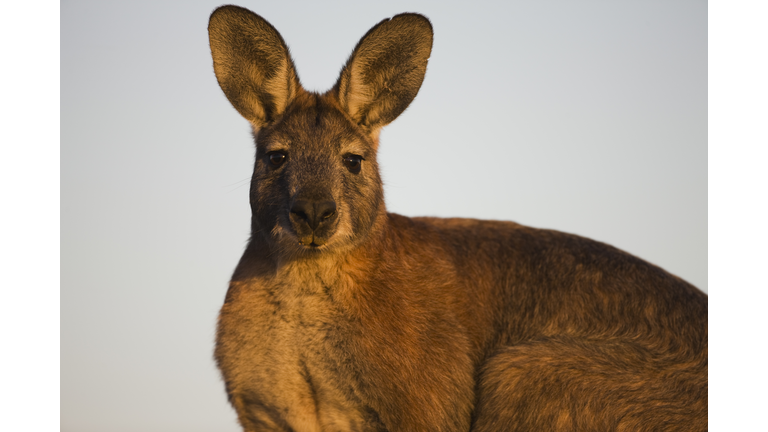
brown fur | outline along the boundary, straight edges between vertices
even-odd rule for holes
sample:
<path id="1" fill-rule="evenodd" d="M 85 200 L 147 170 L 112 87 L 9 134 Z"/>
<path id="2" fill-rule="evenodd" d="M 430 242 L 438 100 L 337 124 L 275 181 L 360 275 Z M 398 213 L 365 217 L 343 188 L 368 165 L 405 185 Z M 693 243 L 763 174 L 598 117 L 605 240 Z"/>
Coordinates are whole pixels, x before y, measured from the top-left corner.
<path id="1" fill-rule="evenodd" d="M 303 90 L 285 44 L 275 29 L 262 18 L 242 8 L 227 5 L 212 13 L 209 28 L 215 74 L 230 103 L 254 126 L 256 159 L 251 187 L 252 237 L 233 277 L 220 315 L 215 356 L 225 381 L 227 393 L 245 431 L 456 431 L 707 430 L 707 296 L 681 279 L 611 246 L 560 232 L 535 229 L 509 222 L 405 217 L 386 212 L 376 158 L 379 130 L 405 110 L 420 88 L 433 42 L 430 22 L 418 14 L 401 14 L 378 24 L 360 40 L 332 90 L 320 95 Z"/>

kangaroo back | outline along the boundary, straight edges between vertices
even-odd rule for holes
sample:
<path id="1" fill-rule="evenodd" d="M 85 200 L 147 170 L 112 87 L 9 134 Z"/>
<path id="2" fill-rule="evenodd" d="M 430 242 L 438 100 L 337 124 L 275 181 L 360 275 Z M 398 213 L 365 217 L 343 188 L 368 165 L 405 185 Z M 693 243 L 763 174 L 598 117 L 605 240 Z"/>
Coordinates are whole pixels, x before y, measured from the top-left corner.
<path id="1" fill-rule="evenodd" d="M 265 19 L 241 7 L 223 6 L 210 15 L 209 32 L 215 75 L 228 100 L 253 127 L 256 152 L 250 195 L 252 237 L 234 273 L 219 317 L 215 355 L 231 402 L 245 431 L 427 431 L 707 429 L 707 297 L 694 287 L 656 267 L 605 244 L 560 232 L 533 229 L 510 222 L 405 217 L 387 212 L 376 158 L 380 130 L 400 115 L 414 99 L 425 76 L 433 35 L 429 19 L 417 14 L 399 14 L 376 25 L 357 43 L 333 88 L 322 94 L 303 89 L 284 40 Z"/>

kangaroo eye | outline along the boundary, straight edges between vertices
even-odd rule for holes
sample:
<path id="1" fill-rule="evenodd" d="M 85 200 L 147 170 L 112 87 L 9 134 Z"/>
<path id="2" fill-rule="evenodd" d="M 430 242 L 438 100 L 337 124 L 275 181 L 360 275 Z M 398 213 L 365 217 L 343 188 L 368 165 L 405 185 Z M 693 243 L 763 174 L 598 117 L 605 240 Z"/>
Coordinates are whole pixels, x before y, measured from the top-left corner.
<path id="1" fill-rule="evenodd" d="M 346 155 L 343 160 L 345 165 L 349 171 L 356 174 L 360 172 L 361 167 L 361 163 L 364 159 L 358 155 Z"/>
<path id="2" fill-rule="evenodd" d="M 278 152 L 271 152 L 267 155 L 270 163 L 273 167 L 277 167 L 281 165 L 285 162 L 286 156 L 285 154 Z"/>

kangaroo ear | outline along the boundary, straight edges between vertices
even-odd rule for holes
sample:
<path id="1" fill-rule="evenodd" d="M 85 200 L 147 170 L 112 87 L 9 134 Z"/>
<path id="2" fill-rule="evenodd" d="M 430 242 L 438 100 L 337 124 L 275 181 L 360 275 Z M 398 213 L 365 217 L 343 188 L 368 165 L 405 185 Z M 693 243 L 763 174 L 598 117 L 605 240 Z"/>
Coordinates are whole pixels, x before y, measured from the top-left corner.
<path id="1" fill-rule="evenodd" d="M 360 40 L 342 71 L 336 87 L 340 104 L 357 123 L 372 132 L 392 121 L 404 111 L 415 97 L 423 81 L 432 46 L 433 36 L 432 26 L 427 18 L 418 14 L 407 13 L 397 15 L 390 19 L 385 19 L 375 26 Z"/>
<path id="2" fill-rule="evenodd" d="M 241 115 L 251 122 L 255 128 L 260 129 L 270 124 L 283 113 L 301 87 L 286 45 L 277 30 L 263 18 L 246 9 L 231 5 L 219 7 L 211 15 L 208 28 L 210 44 L 214 65 L 214 69 L 218 82 L 228 99 Z"/>

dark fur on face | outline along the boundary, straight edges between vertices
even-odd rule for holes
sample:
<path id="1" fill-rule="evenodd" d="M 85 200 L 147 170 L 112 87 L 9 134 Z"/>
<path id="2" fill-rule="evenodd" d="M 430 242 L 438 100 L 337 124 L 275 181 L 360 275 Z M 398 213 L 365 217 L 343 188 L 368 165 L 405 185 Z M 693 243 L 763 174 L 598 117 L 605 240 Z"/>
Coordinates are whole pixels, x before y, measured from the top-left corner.
<path id="1" fill-rule="evenodd" d="M 281 253 L 296 254 L 311 254 L 329 249 L 352 246 L 363 241 L 378 217 L 384 214 L 383 191 L 376 158 L 375 142 L 360 131 L 339 109 L 337 104 L 325 97 L 303 92 L 278 121 L 255 134 L 257 147 L 253 179 L 251 185 L 252 230 Z M 336 214 L 328 224 L 322 224 L 314 231 L 306 224 L 291 219 L 291 208 L 298 200 L 331 201 L 336 204 Z M 351 155 L 359 156 L 363 159 L 357 172 L 345 166 L 345 158 Z M 269 156 L 279 152 L 285 159 L 278 167 L 271 163 Z M 312 246 L 314 240 L 317 246 Z"/>
<path id="2" fill-rule="evenodd" d="M 433 37 L 431 23 L 419 14 L 402 14 L 378 23 L 358 42 L 333 89 L 321 95 L 303 90 L 283 38 L 265 19 L 245 9 L 227 5 L 213 12 L 208 29 L 217 80 L 230 102 L 253 126 L 257 152 L 251 186 L 252 237 L 233 275 L 219 318 L 215 355 L 231 402 L 245 431 L 495 431 L 670 430 L 699 431 L 707 429 L 708 298 L 700 290 L 659 268 L 605 244 L 555 231 L 534 229 L 510 222 L 406 217 L 386 212 L 376 157 L 379 130 L 402 113 L 416 96 L 425 74 Z"/>

